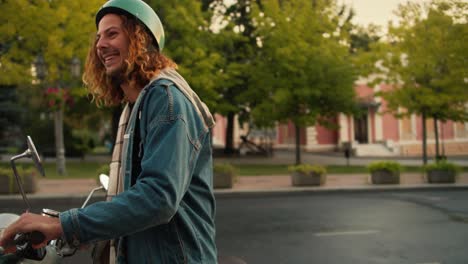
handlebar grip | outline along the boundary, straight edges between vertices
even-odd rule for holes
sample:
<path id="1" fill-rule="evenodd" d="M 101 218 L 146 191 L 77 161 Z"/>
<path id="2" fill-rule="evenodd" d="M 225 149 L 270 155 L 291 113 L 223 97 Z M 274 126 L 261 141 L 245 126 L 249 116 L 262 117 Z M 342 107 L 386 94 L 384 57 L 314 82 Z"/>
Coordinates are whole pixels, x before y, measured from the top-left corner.
<path id="1" fill-rule="evenodd" d="M 17 253 L 13 254 L 21 259 L 29 259 L 38 261 L 42 261 L 46 254 L 46 250 L 44 247 L 37 249 L 35 249 L 31 246 L 35 245 L 40 244 L 45 240 L 45 235 L 38 231 L 34 231 L 29 233 L 20 233 L 15 236 L 14 243 L 16 246 L 16 252 Z"/>
<path id="2" fill-rule="evenodd" d="M 23 233 L 17 234 L 17 235 L 14 240 L 14 244 L 19 245 L 25 244 L 26 243 L 30 243 L 33 245 L 39 244 L 43 242 L 45 239 L 45 235 L 38 231 L 34 231 L 30 233 Z"/>
<path id="3" fill-rule="evenodd" d="M 23 233 L 20 233 L 16 235 L 13 242 L 15 246 L 16 245 L 21 245 L 27 243 L 29 240 L 29 238 L 27 234 Z"/>
<path id="4" fill-rule="evenodd" d="M 38 231 L 34 231 L 30 233 L 30 242 L 34 245 L 42 243 L 45 239 L 45 235 L 42 233 Z"/>

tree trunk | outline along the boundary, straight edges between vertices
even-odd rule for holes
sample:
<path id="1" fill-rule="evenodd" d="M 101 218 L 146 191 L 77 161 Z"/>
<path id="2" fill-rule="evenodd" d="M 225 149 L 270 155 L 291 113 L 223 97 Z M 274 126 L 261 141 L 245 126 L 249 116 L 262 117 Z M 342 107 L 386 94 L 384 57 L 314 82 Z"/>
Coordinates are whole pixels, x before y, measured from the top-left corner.
<path id="1" fill-rule="evenodd" d="M 435 147 L 435 159 L 437 162 L 440 158 L 439 145 L 439 139 L 438 126 L 438 122 L 437 117 L 434 116 L 433 119 L 434 123 Z"/>
<path id="2" fill-rule="evenodd" d="M 427 163 L 427 133 L 426 118 L 426 114 L 423 110 L 422 115 L 422 138 L 422 151 L 423 165 L 426 165 Z"/>
<path id="3" fill-rule="evenodd" d="M 57 171 L 58 175 L 62 176 L 67 175 L 66 169 L 65 158 L 65 151 L 63 133 L 63 108 L 64 107 L 60 107 L 60 109 L 56 110 L 54 114 L 54 127 L 55 135 L 56 157 L 56 161 Z M 63 102 L 62 101 L 62 106 L 63 106 Z"/>
<path id="4" fill-rule="evenodd" d="M 234 119 L 235 115 L 232 111 L 227 114 L 227 118 L 226 137 L 224 153 L 228 155 L 231 155 L 235 153 L 234 144 L 234 138 L 233 140 L 234 132 Z"/>
<path id="5" fill-rule="evenodd" d="M 441 137 L 440 141 L 441 145 L 441 153 L 442 159 L 446 159 L 445 153 L 444 140 L 444 132 L 445 120 L 442 124 L 441 131 Z"/>
<path id="6" fill-rule="evenodd" d="M 295 147 L 296 165 L 302 164 L 301 163 L 301 157 L 300 140 L 300 128 L 296 123 L 294 124 L 295 130 Z"/>

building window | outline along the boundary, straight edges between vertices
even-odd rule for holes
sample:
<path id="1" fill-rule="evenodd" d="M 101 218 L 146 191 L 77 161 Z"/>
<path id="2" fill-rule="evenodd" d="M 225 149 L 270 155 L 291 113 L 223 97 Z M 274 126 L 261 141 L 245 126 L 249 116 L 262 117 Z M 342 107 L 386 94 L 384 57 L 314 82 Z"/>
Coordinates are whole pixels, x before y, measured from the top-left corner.
<path id="1" fill-rule="evenodd" d="M 462 123 L 458 122 L 460 123 L 455 123 L 455 137 L 458 138 L 464 138 L 468 137 L 468 122 Z"/>
<path id="2" fill-rule="evenodd" d="M 435 138 L 434 127 L 434 120 L 432 118 L 428 118 L 427 120 L 426 118 L 426 124 L 427 138 L 429 139 L 433 139 Z"/>
<path id="3" fill-rule="evenodd" d="M 400 136 L 401 140 L 412 140 L 413 138 L 413 130 L 412 117 L 405 117 L 400 120 L 401 127 L 401 132 Z"/>

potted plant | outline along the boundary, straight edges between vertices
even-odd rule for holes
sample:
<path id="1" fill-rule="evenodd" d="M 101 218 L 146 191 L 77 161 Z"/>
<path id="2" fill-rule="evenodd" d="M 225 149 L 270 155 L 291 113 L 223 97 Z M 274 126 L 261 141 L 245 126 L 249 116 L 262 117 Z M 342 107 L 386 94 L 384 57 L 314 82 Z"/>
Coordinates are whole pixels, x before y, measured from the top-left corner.
<path id="1" fill-rule="evenodd" d="M 11 177 L 12 171 L 8 169 L 0 167 L 0 194 L 9 194 L 10 192 Z"/>
<path id="2" fill-rule="evenodd" d="M 452 163 L 451 163 L 444 160 L 424 166 L 424 169 L 426 173 L 426 178 L 428 183 L 454 183 L 456 179 L 456 175 L 460 172 L 460 167 Z"/>
<path id="3" fill-rule="evenodd" d="M 233 166 L 231 164 L 225 163 L 215 163 L 213 167 L 213 187 L 216 188 L 232 188 L 234 182 L 237 175 L 237 169 Z"/>
<path id="4" fill-rule="evenodd" d="M 402 169 L 401 165 L 397 162 L 393 161 L 378 161 L 370 163 L 367 168 L 371 175 L 371 184 L 400 184 L 400 173 Z"/>
<path id="5" fill-rule="evenodd" d="M 292 185 L 295 186 L 317 186 L 325 184 L 327 171 L 325 167 L 320 165 L 300 164 L 299 165 L 295 165 L 288 168 L 291 173 Z"/>

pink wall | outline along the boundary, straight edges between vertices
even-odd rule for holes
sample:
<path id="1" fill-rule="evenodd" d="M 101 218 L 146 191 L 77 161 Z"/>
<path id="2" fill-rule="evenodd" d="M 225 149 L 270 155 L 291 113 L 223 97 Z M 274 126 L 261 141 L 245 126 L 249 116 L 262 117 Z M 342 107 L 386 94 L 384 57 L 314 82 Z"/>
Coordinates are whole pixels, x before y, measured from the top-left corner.
<path id="1" fill-rule="evenodd" d="M 348 141 L 352 142 L 354 139 L 353 140 L 352 127 L 352 120 L 350 116 L 347 116 L 348 132 L 347 130 L 348 136 Z"/>
<path id="2" fill-rule="evenodd" d="M 395 118 L 391 113 L 385 113 L 386 111 L 388 110 L 386 101 L 382 100 L 379 112 L 384 114 L 382 116 L 382 124 L 383 138 L 384 140 L 388 140 L 399 141 L 399 124 L 398 119 Z M 392 87 L 388 85 L 381 85 L 381 90 L 384 91 L 388 91 L 388 90 L 392 89 Z"/>
<path id="3" fill-rule="evenodd" d="M 361 85 L 357 85 L 355 88 L 356 93 L 358 98 L 360 98 L 373 97 L 374 93 L 374 90 L 366 85 L 362 84 Z"/>
<path id="4" fill-rule="evenodd" d="M 276 130 L 278 131 L 277 143 L 280 144 L 284 144 L 288 143 L 291 144 L 295 144 L 295 129 L 294 125 L 290 120 L 288 123 L 284 124 L 280 124 L 280 129 Z M 303 127 L 300 131 L 300 143 L 301 145 L 305 145 L 307 141 L 306 140 L 306 132 L 305 134 L 306 129 L 304 128 Z"/>
<path id="5" fill-rule="evenodd" d="M 384 114 L 382 118 L 383 134 L 383 139 L 390 139 L 396 141 L 400 140 L 399 139 L 399 127 L 398 120 L 390 114 Z"/>
<path id="6" fill-rule="evenodd" d="M 416 116 L 416 139 L 418 140 L 422 140 L 422 120 L 421 116 Z"/>
<path id="7" fill-rule="evenodd" d="M 454 124 L 452 121 L 448 121 L 444 123 L 439 121 L 438 123 L 439 129 L 438 127 L 439 133 L 439 138 L 448 139 L 452 139 L 455 137 Z M 416 117 L 417 134 L 417 138 L 418 140 L 422 140 L 422 118 L 419 116 Z M 431 128 L 427 127 L 428 130 L 433 131 L 433 124 L 427 124 L 431 126 Z"/>
<path id="8" fill-rule="evenodd" d="M 452 121 L 448 121 L 444 123 L 441 122 L 439 123 L 441 135 L 440 134 L 441 139 L 443 135 L 443 139 L 451 139 L 455 137 L 454 124 Z"/>
<path id="9" fill-rule="evenodd" d="M 283 132 L 283 129 L 281 129 L 282 124 L 279 124 L 276 130 L 277 130 L 277 143 L 279 144 L 283 144 L 285 136 Z"/>
<path id="10" fill-rule="evenodd" d="M 227 119 L 224 117 L 218 114 L 215 114 L 214 118 L 216 123 L 215 126 L 212 131 L 213 135 L 213 137 L 220 141 L 221 142 L 225 143 L 226 134 L 226 130 L 225 129 L 227 125 Z"/>
<path id="11" fill-rule="evenodd" d="M 316 125 L 317 137 L 317 142 L 319 145 L 332 144 L 337 144 L 338 142 L 338 130 L 334 130 L 328 129 L 320 125 Z M 336 119 L 332 121 L 334 124 L 338 124 Z"/>

